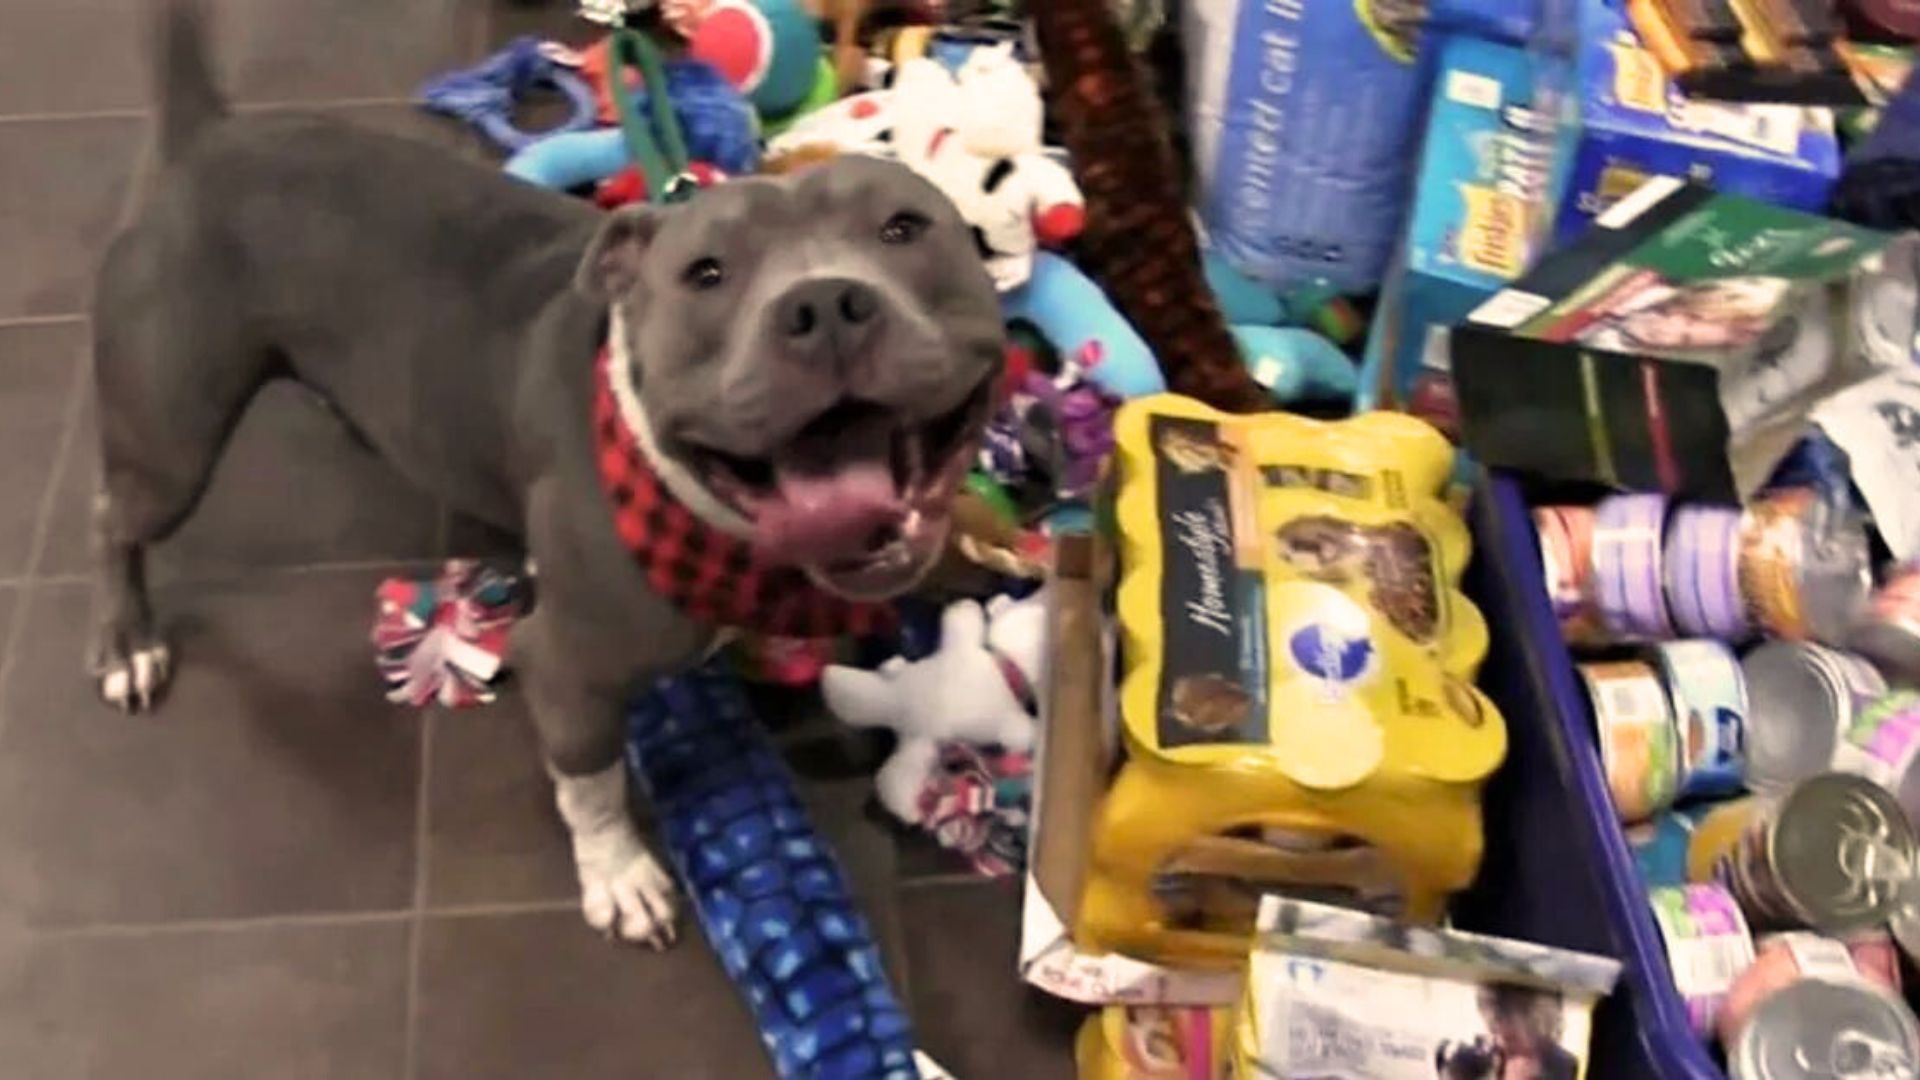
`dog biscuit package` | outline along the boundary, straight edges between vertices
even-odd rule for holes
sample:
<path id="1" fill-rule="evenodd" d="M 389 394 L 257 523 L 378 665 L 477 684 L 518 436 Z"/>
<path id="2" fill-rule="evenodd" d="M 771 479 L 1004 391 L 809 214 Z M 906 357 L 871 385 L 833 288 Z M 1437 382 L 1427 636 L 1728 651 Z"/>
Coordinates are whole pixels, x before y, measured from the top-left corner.
<path id="1" fill-rule="evenodd" d="M 1189 77 L 1188 98 L 1202 219 L 1217 250 L 1244 273 L 1279 287 L 1323 280 L 1342 291 L 1364 292 L 1378 285 L 1398 234 L 1416 153 L 1425 82 L 1414 52 L 1423 5 L 1402 0 L 1193 0 L 1184 12 Z"/>

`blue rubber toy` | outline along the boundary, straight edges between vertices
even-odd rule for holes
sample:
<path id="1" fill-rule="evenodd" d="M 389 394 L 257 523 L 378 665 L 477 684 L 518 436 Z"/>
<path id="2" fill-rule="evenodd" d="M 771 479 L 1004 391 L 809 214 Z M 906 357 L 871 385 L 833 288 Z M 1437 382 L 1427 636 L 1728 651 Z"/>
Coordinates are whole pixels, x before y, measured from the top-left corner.
<path id="1" fill-rule="evenodd" d="M 709 943 L 751 1005 L 776 1072 L 784 1080 L 917 1080 L 910 1024 L 886 981 L 880 957 L 831 851 L 813 828 L 795 792 L 792 776 L 772 746 L 738 682 L 711 666 L 689 675 L 662 681 L 629 711 L 628 764 L 658 813 L 667 850 Z"/>
<path id="2" fill-rule="evenodd" d="M 682 128 L 689 157 L 733 175 L 750 173 L 757 167 L 759 156 L 757 117 L 748 101 L 710 65 L 680 60 L 666 65 L 666 79 L 673 111 Z M 616 127 L 580 132 L 568 132 L 537 140 L 513 155 L 505 165 L 507 173 L 551 189 L 565 190 L 604 180 L 632 163 L 623 131 Z M 647 99 L 645 90 L 635 90 L 632 106 L 646 116 Z"/>
<path id="3" fill-rule="evenodd" d="M 471 123 L 498 147 L 509 152 L 518 151 L 549 135 L 589 130 L 595 126 L 595 99 L 591 88 L 572 68 L 550 56 L 548 43 L 523 35 L 475 67 L 446 73 L 428 81 L 418 92 L 418 102 L 424 107 Z M 545 132 L 524 132 L 512 123 L 514 104 L 542 85 L 555 88 L 569 100 L 570 116 Z"/>

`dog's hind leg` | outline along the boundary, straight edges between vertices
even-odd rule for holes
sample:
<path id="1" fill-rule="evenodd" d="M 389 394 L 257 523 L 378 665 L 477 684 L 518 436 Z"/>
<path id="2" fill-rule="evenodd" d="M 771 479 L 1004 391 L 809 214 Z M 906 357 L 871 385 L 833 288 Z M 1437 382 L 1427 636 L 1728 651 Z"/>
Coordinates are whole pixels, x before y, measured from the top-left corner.
<path id="1" fill-rule="evenodd" d="M 91 519 L 96 563 L 95 633 L 89 662 L 104 700 L 128 712 L 150 708 L 171 675 L 171 655 L 154 624 L 145 575 L 145 548 L 171 535 L 191 514 L 238 417 L 274 367 L 270 352 L 248 346 L 232 308 L 233 292 L 219 287 L 219 276 L 200 274 L 193 253 L 163 250 L 168 244 L 154 229 L 137 226 L 117 240 L 100 276 L 95 307 L 94 369 L 101 465 Z"/>

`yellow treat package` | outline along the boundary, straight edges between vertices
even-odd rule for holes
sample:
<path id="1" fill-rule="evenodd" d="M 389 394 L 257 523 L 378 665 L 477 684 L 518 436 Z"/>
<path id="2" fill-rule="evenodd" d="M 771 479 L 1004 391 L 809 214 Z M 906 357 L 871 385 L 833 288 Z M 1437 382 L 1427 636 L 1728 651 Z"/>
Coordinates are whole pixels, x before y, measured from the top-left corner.
<path id="1" fill-rule="evenodd" d="M 1331 424 L 1283 414 L 1233 417 L 1179 396 L 1163 395 L 1129 402 L 1115 419 L 1119 480 L 1115 511 L 1122 561 L 1118 606 L 1122 659 L 1120 722 L 1128 758 L 1102 806 L 1081 920 L 1085 943 L 1169 962 L 1242 959 L 1259 887 L 1345 889 L 1378 911 L 1436 919 L 1447 895 L 1471 880 L 1480 854 L 1479 786 L 1505 753 L 1505 727 L 1494 705 L 1471 682 L 1489 642 L 1484 618 L 1458 587 L 1471 545 L 1466 525 L 1440 500 L 1452 471 L 1452 447 L 1432 428 L 1403 414 L 1379 413 Z"/>

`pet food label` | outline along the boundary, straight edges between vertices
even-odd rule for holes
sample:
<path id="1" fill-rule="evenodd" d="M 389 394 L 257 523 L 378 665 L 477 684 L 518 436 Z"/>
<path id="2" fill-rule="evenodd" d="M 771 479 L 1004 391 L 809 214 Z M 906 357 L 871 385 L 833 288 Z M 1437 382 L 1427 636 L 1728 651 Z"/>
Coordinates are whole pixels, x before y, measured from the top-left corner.
<path id="1" fill-rule="evenodd" d="M 1246 535 L 1248 491 L 1236 490 L 1235 474 L 1241 466 L 1235 447 L 1218 424 L 1173 417 L 1156 417 L 1152 423 L 1165 547 L 1161 610 L 1166 613 L 1166 662 L 1161 682 L 1158 743 L 1164 748 L 1211 743 L 1266 743 L 1265 636 L 1260 625 L 1265 604 L 1259 562 L 1243 555 L 1254 539 Z"/>
<path id="2" fill-rule="evenodd" d="M 1231 416 L 1169 394 L 1131 401 L 1115 418 L 1120 484 L 1114 501 L 1123 565 L 1117 605 L 1122 646 L 1121 722 L 1132 750 L 1190 761 L 1257 763 L 1305 787 L 1340 791 L 1385 770 L 1412 770 L 1427 780 L 1477 782 L 1501 759 L 1505 724 L 1471 679 L 1490 643 L 1485 619 L 1458 590 L 1471 539 L 1463 521 L 1435 496 L 1451 474 L 1452 449 L 1434 429 L 1403 414 L 1377 413 L 1332 425 L 1285 415 Z"/>

